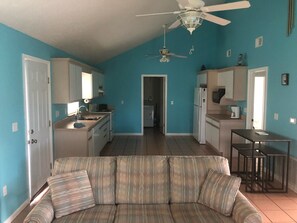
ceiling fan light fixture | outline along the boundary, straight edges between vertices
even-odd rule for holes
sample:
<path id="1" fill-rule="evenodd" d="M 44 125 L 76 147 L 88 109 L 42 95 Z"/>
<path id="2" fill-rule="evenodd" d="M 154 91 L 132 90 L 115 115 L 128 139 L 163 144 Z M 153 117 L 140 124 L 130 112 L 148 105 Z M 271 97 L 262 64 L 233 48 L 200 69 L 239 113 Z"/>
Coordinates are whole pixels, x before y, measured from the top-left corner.
<path id="1" fill-rule="evenodd" d="M 167 62 L 171 62 L 170 61 L 169 57 L 168 57 L 164 55 L 163 55 L 160 60 L 161 63 Z"/>
<path id="2" fill-rule="evenodd" d="M 179 19 L 181 24 L 192 34 L 192 32 L 202 24 L 204 16 L 202 12 L 200 12 L 193 10 L 188 10 L 183 13 L 179 14 L 178 19 Z"/>

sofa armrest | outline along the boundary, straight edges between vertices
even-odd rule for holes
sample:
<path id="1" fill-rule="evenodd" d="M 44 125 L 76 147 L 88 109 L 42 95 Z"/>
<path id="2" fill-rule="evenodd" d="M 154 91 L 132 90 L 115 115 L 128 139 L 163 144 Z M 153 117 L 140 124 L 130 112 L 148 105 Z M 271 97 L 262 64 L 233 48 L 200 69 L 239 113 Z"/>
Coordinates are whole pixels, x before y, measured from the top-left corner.
<path id="1" fill-rule="evenodd" d="M 53 221 L 54 217 L 54 208 L 52 203 L 51 196 L 49 192 L 47 192 L 47 193 L 40 201 L 32 210 L 27 216 L 24 221 L 24 223 L 48 223 Z"/>
<path id="2" fill-rule="evenodd" d="M 241 192 L 238 192 L 237 196 L 236 197 L 233 212 L 232 217 L 236 223 L 261 223 L 262 221 L 262 219 L 260 214 L 258 211 L 248 200 Z"/>

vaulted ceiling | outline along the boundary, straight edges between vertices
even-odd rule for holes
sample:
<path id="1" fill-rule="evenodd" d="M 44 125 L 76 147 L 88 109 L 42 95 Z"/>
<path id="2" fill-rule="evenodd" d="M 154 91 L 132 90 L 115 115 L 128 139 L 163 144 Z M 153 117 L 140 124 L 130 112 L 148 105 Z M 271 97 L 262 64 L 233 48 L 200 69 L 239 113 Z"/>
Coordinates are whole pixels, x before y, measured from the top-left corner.
<path id="1" fill-rule="evenodd" d="M 175 15 L 168 15 L 145 17 L 140 18 L 135 16 L 137 14 L 174 11 L 179 9 L 176 0 L 70 0 L 0 0 L 0 22 L 48 44 L 65 51 L 87 62 L 94 64 L 100 63 L 134 47 L 161 35 L 163 24 L 170 24 L 176 20 Z M 206 5 L 210 5 L 224 3 L 224 0 L 205 0 Z"/>

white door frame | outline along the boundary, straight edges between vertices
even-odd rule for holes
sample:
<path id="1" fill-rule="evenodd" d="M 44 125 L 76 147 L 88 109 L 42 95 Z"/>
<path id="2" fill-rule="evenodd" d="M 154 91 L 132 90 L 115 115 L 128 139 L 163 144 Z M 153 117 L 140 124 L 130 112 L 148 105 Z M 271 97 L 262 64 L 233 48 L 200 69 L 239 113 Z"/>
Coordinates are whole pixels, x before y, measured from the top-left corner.
<path id="1" fill-rule="evenodd" d="M 163 104 L 164 110 L 163 112 L 164 114 L 165 133 L 164 131 L 165 136 L 167 133 L 167 75 L 165 74 L 142 74 L 141 77 L 141 135 L 145 134 L 144 133 L 143 126 L 143 119 L 144 115 L 143 113 L 144 99 L 143 101 L 144 93 L 144 78 L 147 77 L 162 77 L 165 82 L 165 89 L 162 90 L 165 91 L 165 97 L 163 101 L 164 105 Z"/>
<path id="2" fill-rule="evenodd" d="M 261 67 L 253 69 L 249 69 L 248 72 L 248 77 L 247 96 L 247 110 L 246 123 L 246 127 L 247 129 L 251 129 L 252 128 L 250 120 L 252 119 L 252 112 L 253 114 L 252 107 L 253 109 L 252 103 L 254 102 L 252 102 L 254 91 L 253 93 L 254 87 L 253 89 L 254 84 L 253 80 L 254 80 L 255 75 L 260 72 L 265 72 L 265 76 L 266 84 L 265 82 L 266 87 L 265 91 L 265 95 L 264 118 L 264 123 L 263 121 L 264 131 L 266 128 L 266 119 L 267 101 L 268 82 L 268 68 L 266 65 L 265 67 Z"/>
<path id="3" fill-rule="evenodd" d="M 29 191 L 28 196 L 29 194 L 29 199 L 32 197 L 31 192 L 30 177 L 29 148 L 28 139 L 30 138 L 28 130 L 29 122 L 28 105 L 27 96 L 28 98 L 27 91 L 27 86 L 26 79 L 27 81 L 27 76 L 25 68 L 25 60 L 29 60 L 46 64 L 48 69 L 48 76 L 49 84 L 51 79 L 50 66 L 50 61 L 44 60 L 39 58 L 24 54 L 22 54 L 22 64 L 23 82 L 24 102 L 25 125 L 26 153 L 27 169 L 28 185 Z M 51 98 L 51 86 L 52 85 L 48 84 L 48 99 L 49 119 L 50 123 L 49 132 L 50 154 L 50 161 L 52 165 L 53 163 L 53 147 L 52 124 L 51 117 L 52 119 Z"/>

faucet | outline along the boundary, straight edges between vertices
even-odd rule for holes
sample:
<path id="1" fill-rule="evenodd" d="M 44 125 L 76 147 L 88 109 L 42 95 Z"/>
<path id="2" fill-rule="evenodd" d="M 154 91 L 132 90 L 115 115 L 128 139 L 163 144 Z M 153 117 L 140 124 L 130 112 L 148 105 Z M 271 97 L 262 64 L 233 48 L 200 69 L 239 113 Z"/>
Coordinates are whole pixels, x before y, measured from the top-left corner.
<path id="1" fill-rule="evenodd" d="M 85 108 L 85 111 L 88 111 L 88 108 L 86 106 L 82 105 L 78 107 L 80 108 L 77 109 L 76 118 L 78 120 L 82 119 L 82 114 L 80 110 L 81 108 Z"/>

